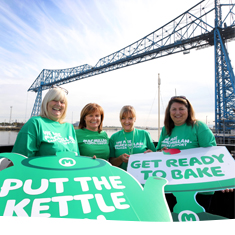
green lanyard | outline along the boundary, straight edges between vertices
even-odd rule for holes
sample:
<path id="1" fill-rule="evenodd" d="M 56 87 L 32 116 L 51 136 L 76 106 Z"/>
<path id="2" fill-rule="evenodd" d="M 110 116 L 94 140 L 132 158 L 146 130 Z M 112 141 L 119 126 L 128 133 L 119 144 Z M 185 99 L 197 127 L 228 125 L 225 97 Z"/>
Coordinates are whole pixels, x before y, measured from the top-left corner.
<path id="1" fill-rule="evenodd" d="M 124 129 L 123 131 L 123 134 L 125 138 L 128 150 L 129 154 L 129 155 L 133 154 L 133 148 L 134 142 L 135 128 L 133 131 L 133 136 L 131 150 L 130 149 L 128 145 L 128 143 L 125 133 Z"/>

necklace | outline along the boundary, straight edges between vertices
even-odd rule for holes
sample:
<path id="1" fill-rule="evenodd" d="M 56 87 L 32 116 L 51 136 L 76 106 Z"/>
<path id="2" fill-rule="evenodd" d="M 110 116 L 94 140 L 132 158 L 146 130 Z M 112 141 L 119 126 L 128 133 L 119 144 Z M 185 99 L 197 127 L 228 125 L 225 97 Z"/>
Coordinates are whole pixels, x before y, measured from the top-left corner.
<path id="1" fill-rule="evenodd" d="M 123 134 L 126 142 L 129 154 L 129 155 L 133 154 L 133 148 L 134 142 L 135 128 L 133 131 L 133 136 L 131 146 L 131 150 L 129 147 L 125 133 L 124 129 L 123 131 Z"/>

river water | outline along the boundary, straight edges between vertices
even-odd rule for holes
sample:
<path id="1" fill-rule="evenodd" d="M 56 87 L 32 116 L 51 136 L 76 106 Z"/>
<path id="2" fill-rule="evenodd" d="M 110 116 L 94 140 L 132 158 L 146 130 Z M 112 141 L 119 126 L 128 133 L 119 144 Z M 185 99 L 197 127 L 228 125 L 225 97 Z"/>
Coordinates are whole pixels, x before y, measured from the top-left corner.
<path id="1" fill-rule="evenodd" d="M 18 134 L 18 131 L 0 131 L 0 145 L 13 145 L 15 142 L 16 138 Z"/>
<path id="2" fill-rule="evenodd" d="M 16 138 L 18 134 L 18 131 L 0 131 L 0 145 L 14 145 Z M 153 140 L 153 141 L 157 142 L 158 140 L 158 130 L 148 130 Z M 109 130 L 105 130 L 107 133 L 109 137 L 116 132 L 118 131 L 113 129 Z"/>

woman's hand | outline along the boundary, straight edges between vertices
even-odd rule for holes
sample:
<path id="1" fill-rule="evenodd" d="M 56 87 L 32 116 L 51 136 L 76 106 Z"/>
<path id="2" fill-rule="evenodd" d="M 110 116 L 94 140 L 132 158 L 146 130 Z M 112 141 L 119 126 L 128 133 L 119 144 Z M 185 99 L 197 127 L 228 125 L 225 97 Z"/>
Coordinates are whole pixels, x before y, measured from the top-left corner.
<path id="1" fill-rule="evenodd" d="M 95 154 L 92 158 L 92 159 L 96 159 L 97 158 Z"/>
<path id="2" fill-rule="evenodd" d="M 166 146 L 164 147 L 160 150 L 156 150 L 159 152 L 163 152 L 161 151 L 168 149 Z"/>
<path id="3" fill-rule="evenodd" d="M 166 146 L 162 148 L 161 151 L 168 149 Z"/>
<path id="4" fill-rule="evenodd" d="M 129 159 L 129 156 L 131 156 L 125 153 L 119 156 L 119 157 L 122 161 L 123 162 L 127 163 Z"/>
<path id="5" fill-rule="evenodd" d="M 114 166 L 120 166 L 123 162 L 127 163 L 129 159 L 129 155 L 125 153 L 116 158 L 114 157 L 110 157 L 109 159 L 110 163 Z"/>
<path id="6" fill-rule="evenodd" d="M 227 190 L 222 190 L 223 193 L 227 192 L 225 193 L 233 192 L 235 190 L 233 189 L 225 189 Z"/>
<path id="7" fill-rule="evenodd" d="M 153 152 L 152 150 L 148 149 L 145 151 L 144 152 L 144 153 L 148 153 Z"/>

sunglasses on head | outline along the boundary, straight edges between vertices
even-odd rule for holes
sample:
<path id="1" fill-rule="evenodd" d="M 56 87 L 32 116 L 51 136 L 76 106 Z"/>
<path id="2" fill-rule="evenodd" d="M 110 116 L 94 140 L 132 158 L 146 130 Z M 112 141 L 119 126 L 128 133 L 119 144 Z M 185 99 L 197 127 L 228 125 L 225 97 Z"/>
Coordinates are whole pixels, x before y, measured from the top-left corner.
<path id="1" fill-rule="evenodd" d="M 68 90 L 66 90 L 66 89 L 56 85 L 53 85 L 49 88 L 51 89 L 55 88 L 59 88 L 62 89 L 68 96 Z"/>
<path id="2" fill-rule="evenodd" d="M 170 98 L 172 99 L 171 100 L 178 98 L 184 99 L 187 100 L 185 96 L 174 96 Z"/>

